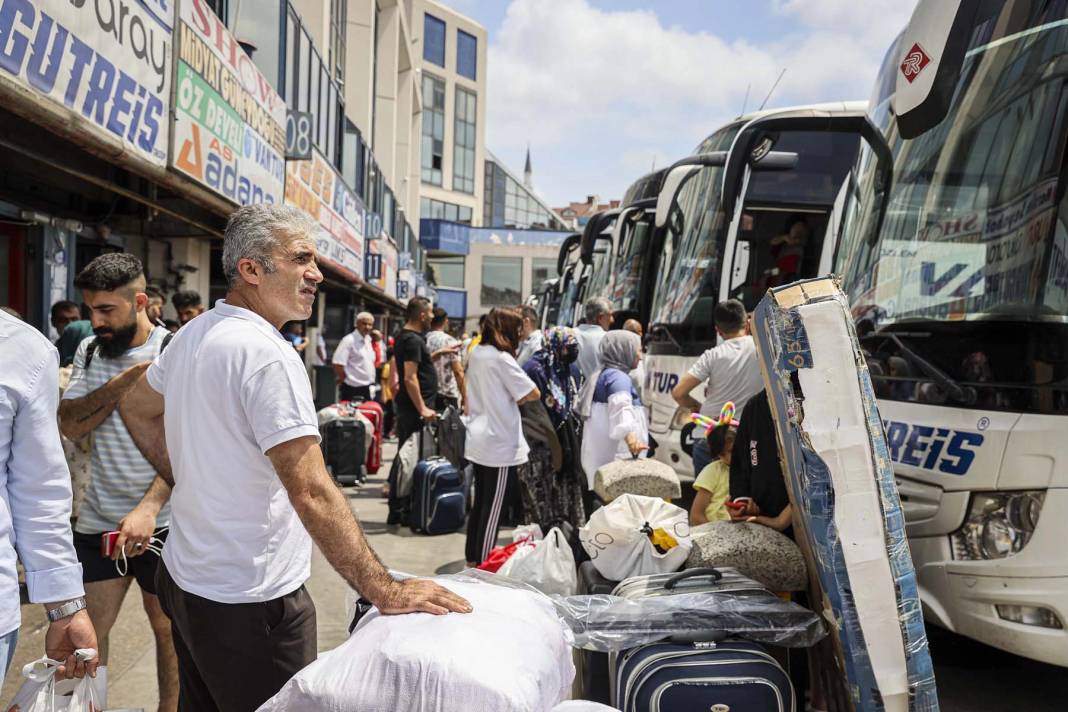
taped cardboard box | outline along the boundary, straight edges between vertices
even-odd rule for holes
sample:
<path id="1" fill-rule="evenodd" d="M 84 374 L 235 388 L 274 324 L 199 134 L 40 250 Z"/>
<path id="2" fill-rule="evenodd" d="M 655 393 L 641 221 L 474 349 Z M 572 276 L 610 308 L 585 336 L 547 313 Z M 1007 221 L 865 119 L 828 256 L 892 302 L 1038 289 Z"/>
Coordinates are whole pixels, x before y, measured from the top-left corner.
<path id="1" fill-rule="evenodd" d="M 847 678 L 850 703 L 859 712 L 937 712 L 938 701 L 912 561 L 905 536 L 904 520 L 871 380 L 857 340 L 846 299 L 832 279 L 822 277 L 771 290 L 753 313 L 753 330 L 776 427 L 798 538 L 808 557 L 818 604 L 836 634 L 837 663 Z"/>

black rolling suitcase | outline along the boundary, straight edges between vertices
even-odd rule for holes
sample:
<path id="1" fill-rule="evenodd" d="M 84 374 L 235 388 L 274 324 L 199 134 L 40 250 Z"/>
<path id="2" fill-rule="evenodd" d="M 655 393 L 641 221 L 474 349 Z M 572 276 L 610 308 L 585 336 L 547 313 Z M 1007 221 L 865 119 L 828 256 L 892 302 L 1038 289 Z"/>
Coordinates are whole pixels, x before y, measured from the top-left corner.
<path id="1" fill-rule="evenodd" d="M 362 482 L 366 476 L 364 465 L 365 445 L 367 435 L 363 421 L 356 417 L 343 414 L 336 418 L 320 425 L 321 444 L 326 465 L 334 479 L 343 486 L 350 486 Z"/>
<path id="2" fill-rule="evenodd" d="M 606 653 L 579 649 L 576 656 L 577 668 L 576 673 L 581 685 L 582 699 L 609 705 L 611 697 L 611 679 L 609 671 L 609 655 Z M 604 578 L 597 570 L 592 561 L 585 561 L 578 567 L 578 595 L 612 594 L 618 582 Z"/>
<path id="3" fill-rule="evenodd" d="M 748 712 L 796 712 L 795 692 L 788 674 L 764 647 L 755 642 L 727 639 L 722 631 L 710 630 L 637 647 L 610 656 L 611 704 L 624 712 L 640 712 L 686 710 L 744 710 Z M 621 582 L 612 593 L 627 599 L 653 598 L 683 594 L 707 593 L 717 597 L 726 596 L 773 598 L 774 594 L 764 586 L 732 569 L 694 569 L 672 574 L 634 577 Z"/>

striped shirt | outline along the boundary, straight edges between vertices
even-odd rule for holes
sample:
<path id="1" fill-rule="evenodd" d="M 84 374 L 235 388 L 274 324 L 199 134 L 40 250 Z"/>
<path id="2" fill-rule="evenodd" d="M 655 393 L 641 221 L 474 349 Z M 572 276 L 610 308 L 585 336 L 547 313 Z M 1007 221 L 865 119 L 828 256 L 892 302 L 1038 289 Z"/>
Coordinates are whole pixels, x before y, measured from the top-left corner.
<path id="1" fill-rule="evenodd" d="M 119 522 L 140 502 L 156 474 L 154 468 L 143 456 L 128 432 L 117 408 L 92 432 L 91 481 L 75 527 L 75 532 L 89 534 L 117 530 Z M 141 362 L 153 360 L 159 355 L 161 345 L 168 332 L 163 327 L 155 327 L 144 345 L 129 349 L 116 359 L 108 359 L 97 348 L 87 371 L 84 366 L 88 346 L 96 337 L 88 337 L 79 344 L 74 360 L 70 383 L 63 395 L 64 400 L 84 397 L 129 367 Z M 157 517 L 157 526 L 167 526 L 170 516 L 170 505 L 165 505 Z"/>

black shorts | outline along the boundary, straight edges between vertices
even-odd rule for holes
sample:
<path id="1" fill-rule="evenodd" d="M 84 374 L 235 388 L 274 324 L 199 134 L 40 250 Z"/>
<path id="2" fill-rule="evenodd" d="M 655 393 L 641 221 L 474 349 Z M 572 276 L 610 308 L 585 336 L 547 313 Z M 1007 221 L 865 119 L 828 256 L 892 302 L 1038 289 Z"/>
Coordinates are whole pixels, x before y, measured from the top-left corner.
<path id="1" fill-rule="evenodd" d="M 73 533 L 73 541 L 78 559 L 83 568 L 83 582 L 87 584 L 102 581 L 123 578 L 116 566 L 117 562 L 101 555 L 101 543 L 102 533 L 94 534 Z M 142 590 L 147 593 L 156 594 L 155 578 L 160 559 L 155 553 L 149 551 L 136 557 L 127 559 L 127 576 L 133 576 Z M 166 540 L 167 532 L 163 531 L 153 536 L 162 541 Z"/>

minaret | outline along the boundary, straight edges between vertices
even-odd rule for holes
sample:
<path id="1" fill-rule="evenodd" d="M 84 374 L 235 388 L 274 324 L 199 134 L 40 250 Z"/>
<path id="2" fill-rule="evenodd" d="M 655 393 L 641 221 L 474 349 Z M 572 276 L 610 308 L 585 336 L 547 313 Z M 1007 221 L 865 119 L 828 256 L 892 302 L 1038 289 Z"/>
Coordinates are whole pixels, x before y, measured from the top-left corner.
<path id="1" fill-rule="evenodd" d="M 532 189 L 532 169 L 529 144 L 528 143 L 524 172 L 524 186 L 529 189 Z"/>

